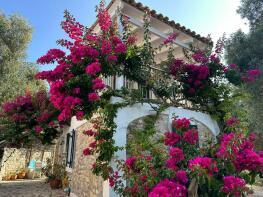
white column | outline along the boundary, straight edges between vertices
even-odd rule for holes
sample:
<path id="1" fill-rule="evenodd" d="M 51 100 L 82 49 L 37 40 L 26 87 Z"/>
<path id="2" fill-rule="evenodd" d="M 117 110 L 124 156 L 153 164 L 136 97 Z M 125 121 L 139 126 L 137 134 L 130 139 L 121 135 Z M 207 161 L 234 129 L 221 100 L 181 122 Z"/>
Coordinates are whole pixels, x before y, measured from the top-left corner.
<path id="1" fill-rule="evenodd" d="M 117 18 L 118 30 L 121 37 L 122 38 L 124 30 L 121 20 L 121 10 L 120 12 L 121 7 L 119 7 L 117 13 Z M 118 90 L 120 90 L 124 85 L 124 76 L 116 76 L 116 84 L 115 88 Z"/>
<path id="2" fill-rule="evenodd" d="M 120 90 L 124 85 L 124 76 L 116 76 L 116 84 L 115 88 L 118 90 Z"/>

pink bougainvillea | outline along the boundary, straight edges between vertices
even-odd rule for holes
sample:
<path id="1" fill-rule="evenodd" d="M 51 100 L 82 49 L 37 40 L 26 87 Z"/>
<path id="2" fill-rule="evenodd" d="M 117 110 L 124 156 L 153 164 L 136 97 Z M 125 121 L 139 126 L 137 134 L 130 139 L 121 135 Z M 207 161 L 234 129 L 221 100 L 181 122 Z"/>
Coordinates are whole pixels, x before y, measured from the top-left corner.
<path id="1" fill-rule="evenodd" d="M 152 197 L 167 196 L 187 196 L 187 189 L 193 177 L 197 178 L 199 189 L 206 189 L 207 181 L 214 180 L 225 186 L 224 193 L 234 194 L 235 187 L 228 190 L 229 186 L 228 179 L 222 180 L 221 171 L 225 176 L 239 173 L 244 170 L 249 170 L 255 173 L 262 172 L 262 158 L 253 150 L 254 146 L 250 139 L 243 133 L 233 129 L 233 133 L 226 134 L 215 143 L 202 148 L 198 147 L 198 131 L 191 128 L 191 121 L 186 118 L 175 118 L 172 122 L 172 132 L 166 132 L 164 138 L 164 145 L 169 146 L 160 150 L 158 144 L 160 140 L 153 145 L 152 142 L 137 144 L 135 154 L 124 161 L 117 161 L 123 171 L 123 178 L 127 180 L 129 184 L 125 186 L 121 182 L 119 174 L 113 171 L 110 165 L 115 152 L 124 148 L 115 146 L 113 138 L 116 127 L 113 119 L 117 112 L 117 106 L 109 102 L 110 96 L 124 94 L 125 90 L 115 91 L 105 85 L 103 79 L 108 77 L 122 75 L 148 87 L 163 101 L 170 100 L 169 104 L 174 103 L 181 106 L 182 100 L 186 100 L 199 110 L 211 111 L 222 103 L 220 98 L 229 90 L 222 88 L 221 82 L 228 78 L 230 84 L 241 84 L 243 80 L 252 81 L 261 74 L 259 70 L 240 71 L 236 65 L 224 66 L 220 61 L 220 54 L 222 50 L 222 43 L 218 43 L 215 52 L 209 53 L 198 51 L 189 57 L 193 60 L 187 61 L 176 59 L 169 59 L 168 64 L 164 68 L 165 77 L 169 80 L 167 89 L 159 86 L 155 81 L 155 76 L 152 71 L 145 71 L 143 64 L 150 60 L 153 53 L 147 43 L 142 47 L 135 46 L 136 38 L 126 33 L 121 39 L 116 30 L 116 24 L 112 20 L 102 0 L 97 9 L 98 15 L 98 25 L 101 30 L 98 34 L 93 33 L 93 28 L 87 29 L 73 18 L 69 13 L 65 11 L 65 20 L 60 24 L 71 40 L 58 40 L 58 44 L 66 48 L 67 53 L 59 49 L 51 49 L 43 56 L 38 59 L 39 64 L 53 63 L 57 65 L 54 70 L 40 72 L 35 76 L 39 79 L 47 80 L 50 86 L 50 100 L 59 113 L 57 118 L 60 122 L 67 121 L 74 115 L 79 120 L 90 117 L 95 112 L 105 112 L 101 121 L 96 120 L 92 129 L 82 132 L 93 139 L 83 151 L 83 155 L 99 154 L 92 169 L 96 175 L 102 175 L 104 179 L 109 179 L 111 187 L 125 196 L 126 193 Z M 42 135 L 47 127 L 39 123 L 45 122 L 48 127 L 52 127 L 50 116 L 44 112 L 37 115 L 36 123 L 33 128 L 35 134 Z M 9 117 L 18 122 L 27 120 L 25 114 L 15 114 Z M 6 113 L 10 113 L 17 107 L 12 102 L 3 107 Z M 162 45 L 166 45 L 173 42 L 178 37 L 176 33 L 169 36 Z M 233 117 L 225 124 L 234 128 L 238 123 Z M 30 112 L 30 103 L 24 98 L 18 101 L 28 106 L 27 108 Z M 129 97 L 134 92 L 129 92 L 123 96 Z M 178 97 L 173 95 L 174 90 L 178 91 Z M 231 166 L 233 171 L 229 171 L 225 166 Z M 149 148 L 152 150 L 143 150 L 144 146 Z M 211 190 L 220 191 L 215 188 L 208 188 Z M 182 96 L 179 100 L 175 100 Z"/>
<path id="2" fill-rule="evenodd" d="M 173 147 L 171 148 L 170 149 L 169 154 L 170 158 L 166 161 L 166 164 L 168 168 L 176 170 L 177 168 L 177 163 L 183 160 L 184 160 L 184 156 L 183 151 L 179 148 L 175 148 L 177 147 L 173 148 Z"/>
<path id="3" fill-rule="evenodd" d="M 133 169 L 135 163 L 137 159 L 136 157 L 129 157 L 125 162 L 125 164 L 128 168 Z"/>
<path id="4" fill-rule="evenodd" d="M 172 126 L 177 129 L 181 129 L 183 128 L 188 129 L 190 125 L 190 120 L 185 118 L 181 118 L 183 119 L 174 119 L 172 123 Z"/>
<path id="5" fill-rule="evenodd" d="M 212 174 L 218 172 L 217 162 L 215 161 L 212 160 L 214 159 L 207 157 L 197 157 L 195 158 L 190 160 L 188 165 L 190 170 L 194 170 L 193 171 L 197 169 L 198 171 L 198 168 L 204 169 L 209 176 L 210 176 L 214 175 Z"/>
<path id="6" fill-rule="evenodd" d="M 98 8 L 98 22 L 101 29 L 101 30 L 105 31 L 109 30 L 110 26 L 111 28 L 112 22 L 109 14 L 105 8 L 104 8 L 105 6 L 103 1 L 102 0 Z"/>
<path id="7" fill-rule="evenodd" d="M 52 105 L 49 100 L 46 92 L 42 90 L 33 94 L 28 92 L 24 96 L 19 96 L 13 100 L 3 103 L 2 106 L 3 111 L 0 115 L 13 124 L 14 124 L 16 129 L 12 129 L 13 135 L 9 140 L 11 144 L 15 143 L 15 146 L 19 146 L 24 143 L 28 143 L 32 140 L 32 136 L 37 138 L 44 144 L 50 144 L 57 135 L 58 131 L 58 125 L 53 122 L 57 120 L 56 114 L 57 112 Z M 4 126 L 2 125 L 4 130 L 6 125 Z"/>
<path id="8" fill-rule="evenodd" d="M 58 61 L 64 58 L 65 56 L 65 52 L 59 49 L 50 49 L 47 53 L 47 54 L 41 57 L 37 60 L 37 63 L 42 64 L 47 64 L 55 62 L 53 61 Z"/>
<path id="9" fill-rule="evenodd" d="M 233 176 L 226 176 L 222 178 L 224 179 L 223 180 L 224 184 L 221 190 L 223 193 L 230 194 L 236 197 L 240 197 L 243 192 L 247 192 L 248 190 L 247 186 L 246 188 L 246 184 L 245 180 L 239 177 Z"/>
<path id="10" fill-rule="evenodd" d="M 186 187 L 178 183 L 171 181 L 167 179 L 164 179 L 164 180 L 157 184 L 149 194 L 148 196 L 151 197 L 172 197 L 170 196 L 177 197 L 186 197 L 187 195 L 187 191 Z"/>
<path id="11" fill-rule="evenodd" d="M 262 170 L 263 162 L 262 158 L 255 152 L 252 150 L 246 149 L 238 153 L 234 162 L 235 168 L 236 166 L 237 171 L 248 170 L 254 171 L 258 171 Z"/>
<path id="12" fill-rule="evenodd" d="M 91 75 L 95 75 L 97 73 L 101 71 L 101 64 L 99 62 L 96 62 L 92 63 L 88 65 L 87 65 L 86 69 L 86 73 Z"/>
<path id="13" fill-rule="evenodd" d="M 183 136 L 183 140 L 188 143 L 193 145 L 197 143 L 199 139 L 198 132 L 196 129 L 191 129 L 189 130 L 185 132 L 184 132 Z"/>
<path id="14" fill-rule="evenodd" d="M 125 179 L 131 181 L 131 186 L 124 189 L 124 194 L 132 195 L 135 191 L 145 196 L 173 196 L 187 196 L 188 192 L 186 188 L 190 186 L 194 178 L 198 185 L 198 195 L 211 195 L 220 192 L 226 195 L 240 196 L 249 192 L 246 185 L 247 176 L 252 176 L 252 177 L 263 172 L 262 153 L 257 154 L 254 150 L 253 142 L 256 137 L 248 135 L 241 132 L 234 132 L 223 134 L 218 138 L 218 142 L 201 147 L 191 145 L 198 143 L 198 133 L 197 129 L 190 129 L 190 120 L 174 118 L 172 125 L 177 127 L 176 131 L 172 132 L 166 132 L 163 142 L 168 148 L 157 151 L 156 147 L 151 150 L 136 156 L 129 157 L 123 164 L 124 174 Z M 118 189 L 122 188 L 120 182 L 116 181 L 112 185 Z M 208 187 L 207 185 L 217 183 L 217 186 Z M 239 127 L 238 123 L 230 128 Z M 248 175 L 243 178 L 244 172 Z M 248 180 L 252 181 L 251 177 Z"/>
<path id="15" fill-rule="evenodd" d="M 232 117 L 230 118 L 225 121 L 227 125 L 228 126 L 232 126 L 239 123 L 239 121 L 236 117 Z"/>
<path id="16" fill-rule="evenodd" d="M 92 101 L 96 101 L 100 99 L 99 95 L 96 93 L 89 93 L 88 96 L 88 100 L 92 102 Z"/>
<path id="17" fill-rule="evenodd" d="M 167 145 L 173 146 L 177 144 L 180 140 L 181 136 L 180 138 L 180 135 L 174 132 L 166 132 L 165 134 L 165 138 L 164 142 L 166 146 Z"/>
<path id="18" fill-rule="evenodd" d="M 186 171 L 182 170 L 178 170 L 176 173 L 176 178 L 179 183 L 184 184 L 188 183 L 188 179 Z"/>

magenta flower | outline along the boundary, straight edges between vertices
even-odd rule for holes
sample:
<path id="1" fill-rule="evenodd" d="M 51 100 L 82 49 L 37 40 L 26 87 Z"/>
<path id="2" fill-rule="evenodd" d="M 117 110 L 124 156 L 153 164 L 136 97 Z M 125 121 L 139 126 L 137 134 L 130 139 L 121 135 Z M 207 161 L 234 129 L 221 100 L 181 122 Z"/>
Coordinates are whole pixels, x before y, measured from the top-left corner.
<path id="1" fill-rule="evenodd" d="M 90 102 L 97 101 L 100 99 L 99 95 L 96 93 L 89 93 L 88 95 L 88 99 Z"/>
<path id="2" fill-rule="evenodd" d="M 80 94 L 80 88 L 74 88 L 73 91 L 74 94 Z"/>
<path id="3" fill-rule="evenodd" d="M 179 34 L 175 32 L 175 33 L 170 34 L 166 40 L 164 40 L 163 44 L 166 45 L 173 42 L 177 37 L 178 35 Z"/>
<path id="4" fill-rule="evenodd" d="M 135 44 L 137 40 L 138 39 L 134 36 L 129 36 L 127 40 L 127 44 L 130 45 Z"/>
<path id="5" fill-rule="evenodd" d="M 194 171 L 199 169 L 200 168 L 206 170 L 208 175 L 211 176 L 214 174 L 212 173 L 218 172 L 217 162 L 212 160 L 212 158 L 206 157 L 196 157 L 196 158 L 189 160 L 188 166 L 190 170 Z"/>
<path id="6" fill-rule="evenodd" d="M 187 195 L 187 191 L 186 187 L 178 183 L 171 181 L 167 179 L 164 179 L 155 186 L 149 194 L 148 197 L 171 197 L 171 195 L 174 197 L 186 197 Z"/>
<path id="7" fill-rule="evenodd" d="M 67 108 L 66 108 L 62 110 L 58 117 L 58 120 L 61 121 L 65 121 L 70 119 L 72 114 L 71 109 Z"/>
<path id="8" fill-rule="evenodd" d="M 176 147 L 176 148 L 171 147 L 169 153 L 170 157 L 166 162 L 166 166 L 171 169 L 174 170 L 175 170 L 179 167 L 177 167 L 177 163 L 183 160 L 184 160 L 184 155 L 182 150 Z"/>
<path id="9" fill-rule="evenodd" d="M 178 182 L 182 184 L 186 184 L 188 181 L 188 179 L 186 171 L 182 170 L 180 170 L 176 172 L 176 178 Z"/>
<path id="10" fill-rule="evenodd" d="M 51 127 L 55 125 L 54 121 L 52 121 L 48 123 L 48 126 L 52 126 Z"/>
<path id="11" fill-rule="evenodd" d="M 172 126 L 177 129 L 183 129 L 181 128 L 188 129 L 190 125 L 190 120 L 185 118 L 181 118 L 183 119 L 174 119 L 172 123 Z"/>
<path id="12" fill-rule="evenodd" d="M 262 164 L 262 162 L 261 158 L 257 153 L 252 150 L 246 149 L 237 154 L 237 156 L 234 162 L 235 167 L 238 171 L 247 170 L 255 171 L 259 171 Z"/>
<path id="13" fill-rule="evenodd" d="M 183 134 L 183 140 L 188 143 L 193 145 L 197 143 L 199 139 L 198 132 L 196 129 L 192 129 L 187 131 Z"/>
<path id="14" fill-rule="evenodd" d="M 209 59 L 201 52 L 197 53 L 196 53 L 192 55 L 192 56 L 195 61 L 200 63 L 204 63 L 204 64 L 208 62 Z"/>
<path id="15" fill-rule="evenodd" d="M 44 129 L 40 126 L 39 125 L 35 126 L 35 130 L 37 134 L 38 132 L 38 134 L 42 132 L 43 130 Z"/>
<path id="16" fill-rule="evenodd" d="M 86 73 L 91 75 L 95 75 L 97 73 L 101 71 L 101 64 L 99 62 L 95 62 L 90 64 L 86 67 Z"/>
<path id="17" fill-rule="evenodd" d="M 39 122 L 39 123 L 44 122 L 50 117 L 50 114 L 46 112 L 44 112 L 40 114 L 40 116 L 35 119 Z"/>
<path id="18" fill-rule="evenodd" d="M 133 157 L 128 157 L 130 158 L 126 159 L 125 164 L 129 169 L 133 169 L 136 161 L 138 159 L 136 157 L 132 156 Z"/>
<path id="19" fill-rule="evenodd" d="M 89 148 L 85 148 L 83 151 L 83 155 L 86 156 L 90 155 L 91 153 L 91 149 Z"/>
<path id="20" fill-rule="evenodd" d="M 232 126 L 238 124 L 239 124 L 239 120 L 235 117 L 234 116 L 230 118 L 225 121 L 227 125 L 228 126 Z"/>
<path id="21" fill-rule="evenodd" d="M 53 62 L 63 58 L 65 56 L 65 52 L 59 49 L 50 49 L 47 53 L 47 54 L 41 57 L 37 60 L 37 63 L 42 64 L 46 64 L 53 63 Z"/>
<path id="22" fill-rule="evenodd" d="M 115 53 L 118 54 L 125 53 L 126 52 L 126 48 L 125 44 L 121 43 L 117 44 L 117 46 L 115 48 Z"/>
<path id="23" fill-rule="evenodd" d="M 109 55 L 107 59 L 107 61 L 112 62 L 116 62 L 118 60 L 117 57 L 118 56 L 113 55 Z"/>
<path id="24" fill-rule="evenodd" d="M 257 69 L 250 69 L 252 70 L 248 70 L 248 75 L 253 77 L 258 76 L 261 74 L 261 70 Z"/>
<path id="25" fill-rule="evenodd" d="M 92 80 L 93 87 L 92 85 L 93 90 L 101 90 L 105 88 L 105 85 L 103 81 L 100 77 L 95 78 L 97 79 Z"/>
<path id="26" fill-rule="evenodd" d="M 110 26 L 111 28 L 112 22 L 109 14 L 105 8 L 105 6 L 103 2 L 104 1 L 101 1 L 98 11 L 98 22 L 101 29 L 101 30 L 105 31 L 109 30 Z"/>
<path id="27" fill-rule="evenodd" d="M 76 115 L 77 120 L 82 120 L 84 116 L 84 112 L 82 111 L 78 111 L 77 110 Z"/>
<path id="28" fill-rule="evenodd" d="M 222 192 L 225 193 L 230 194 L 236 197 L 240 197 L 241 196 L 243 192 L 247 191 L 246 184 L 245 180 L 235 176 L 226 176 L 224 177 L 223 178 L 224 185 L 221 189 Z"/>
<path id="29" fill-rule="evenodd" d="M 180 135 L 174 132 L 167 132 L 163 135 L 165 135 L 164 144 L 169 146 L 173 146 L 177 144 L 180 140 L 181 136 L 180 138 Z"/>
<path id="30" fill-rule="evenodd" d="M 111 43 L 109 41 L 105 40 L 102 42 L 101 50 L 102 54 L 107 55 L 111 53 L 112 51 Z"/>

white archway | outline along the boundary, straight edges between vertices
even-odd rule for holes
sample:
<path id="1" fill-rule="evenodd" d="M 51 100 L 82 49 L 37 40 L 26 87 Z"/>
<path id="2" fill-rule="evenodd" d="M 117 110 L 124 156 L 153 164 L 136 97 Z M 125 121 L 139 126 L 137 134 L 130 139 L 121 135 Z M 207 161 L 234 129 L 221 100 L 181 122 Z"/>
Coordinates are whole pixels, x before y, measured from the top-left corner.
<path id="1" fill-rule="evenodd" d="M 150 115 L 155 115 L 156 113 L 151 106 L 158 107 L 157 105 L 153 104 L 151 105 L 147 103 L 136 103 L 136 104 L 122 108 L 118 110 L 116 118 L 114 120 L 117 126 L 116 131 L 113 137 L 115 141 L 115 145 L 121 147 L 125 147 L 127 143 L 127 137 L 128 127 L 131 122 L 139 118 Z M 214 136 L 218 135 L 220 131 L 217 122 L 210 117 L 210 115 L 200 112 L 193 111 L 181 108 L 169 107 L 161 113 L 167 115 L 169 119 L 168 122 L 168 127 L 170 129 L 172 120 L 175 115 L 181 118 L 195 119 L 196 120 L 207 126 Z M 114 155 L 119 159 L 126 160 L 126 150 L 120 150 Z M 117 97 L 112 97 L 111 102 L 114 103 L 119 103 L 125 101 L 121 98 Z M 117 197 L 117 194 L 110 188 L 110 197 Z M 112 161 L 112 166 L 116 171 L 116 164 Z"/>

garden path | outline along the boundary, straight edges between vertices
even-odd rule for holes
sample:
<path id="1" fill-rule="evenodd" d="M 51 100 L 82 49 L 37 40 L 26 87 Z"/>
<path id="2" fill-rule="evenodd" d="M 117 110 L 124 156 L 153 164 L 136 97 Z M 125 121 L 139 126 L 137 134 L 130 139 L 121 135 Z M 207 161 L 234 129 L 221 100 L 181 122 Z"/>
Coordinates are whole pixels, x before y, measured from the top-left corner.
<path id="1" fill-rule="evenodd" d="M 36 180 L 8 181 L 4 181 L 0 182 L 0 197 L 66 197 L 65 193 L 61 190 L 51 190 L 50 186 L 42 179 L 43 180 Z"/>
<path id="2" fill-rule="evenodd" d="M 44 182 L 46 181 L 42 180 L 25 180 L 21 181 L 4 181 L 0 182 L 0 197 L 66 197 L 65 193 L 61 190 L 51 190 L 49 185 Z M 263 187 L 255 186 L 253 186 L 254 191 L 255 193 L 251 195 L 248 196 L 250 197 L 263 197 Z"/>

